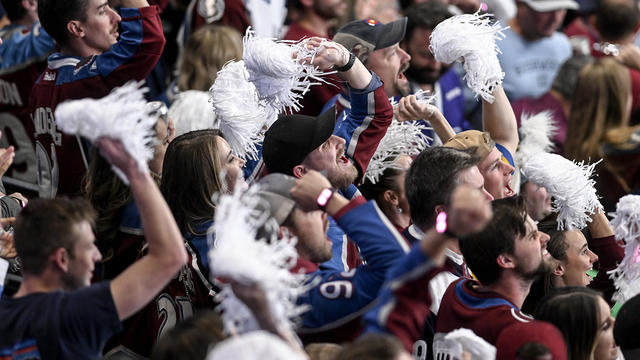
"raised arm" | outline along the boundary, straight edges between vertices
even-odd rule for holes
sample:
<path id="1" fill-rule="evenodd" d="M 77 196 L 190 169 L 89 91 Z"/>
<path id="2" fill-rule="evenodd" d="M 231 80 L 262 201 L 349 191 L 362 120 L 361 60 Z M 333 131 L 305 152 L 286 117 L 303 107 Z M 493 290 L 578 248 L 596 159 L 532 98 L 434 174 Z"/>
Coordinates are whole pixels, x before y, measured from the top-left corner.
<path id="1" fill-rule="evenodd" d="M 139 211 L 148 246 L 148 254 L 130 266 L 112 281 L 110 285 L 113 298 L 120 319 L 124 320 L 142 308 L 161 291 L 187 260 L 187 256 L 183 240 L 175 221 L 163 197 L 154 181 L 149 174 L 140 172 L 135 161 L 126 152 L 121 143 L 107 138 L 102 138 L 97 143 L 103 156 L 112 164 L 121 169 L 129 179 L 131 191 Z"/>
<path id="2" fill-rule="evenodd" d="M 510 103 L 506 95 L 502 86 L 497 86 L 494 90 L 493 95 L 496 99 L 492 105 L 483 99 L 483 111 L 482 115 L 483 123 L 483 129 L 488 132 L 493 140 L 497 143 L 505 147 L 512 155 L 516 152 L 519 142 L 519 138 L 516 118 Z"/>
<path id="3" fill-rule="evenodd" d="M 360 174 L 354 183 L 357 184 L 361 181 L 370 161 L 393 118 L 393 109 L 384 90 L 383 84 L 377 75 L 370 72 L 355 56 L 352 67 L 338 74 L 346 81 L 350 96 L 351 108 L 346 116 L 338 118 L 334 131 L 334 135 L 342 137 L 346 142 L 345 154 L 352 159 Z M 325 49 L 318 53 L 313 63 L 323 69 L 330 69 L 334 66 L 342 67 L 348 64 L 352 54 L 339 44 L 331 42 L 328 46 L 325 42 Z"/>
<path id="4" fill-rule="evenodd" d="M 375 332 L 390 333 L 399 338 L 408 351 L 412 351 L 414 342 L 419 339 L 425 322 L 430 312 L 431 299 L 429 294 L 428 283 L 435 274 L 434 268 L 443 264 L 445 259 L 445 248 L 454 237 L 438 232 L 434 226 L 426 232 L 421 242 L 415 245 L 409 254 L 402 259 L 388 272 L 386 282 L 380 293 L 376 306 L 365 314 L 365 332 Z M 449 210 L 445 221 L 448 232 L 460 236 L 475 233 L 482 230 L 491 218 L 492 214 L 489 201 L 476 189 L 460 185 L 454 192 Z"/>
<path id="5" fill-rule="evenodd" d="M 315 272 L 309 282 L 315 286 L 299 298 L 299 302 L 311 305 L 311 310 L 303 315 L 303 325 L 300 333 L 312 332 L 337 326 L 347 319 L 352 319 L 364 311 L 375 299 L 384 281 L 386 272 L 403 257 L 409 249 L 401 235 L 395 230 L 373 201 L 366 202 L 362 196 L 349 201 L 336 192 L 327 204 L 326 211 L 358 246 L 366 264 L 346 272 L 322 269 Z M 318 209 L 315 200 L 323 189 L 331 185 L 319 172 L 311 171 L 298 180 L 292 191 L 292 195 L 302 209 Z"/>
<path id="6" fill-rule="evenodd" d="M 401 98 L 394 110 L 396 116 L 396 120 L 400 121 L 423 120 L 429 121 L 433 129 L 444 144 L 446 142 L 455 135 L 455 132 L 448 121 L 436 106 L 429 104 L 425 104 L 421 103 L 417 100 L 416 95 L 411 95 Z"/>
<path id="7" fill-rule="evenodd" d="M 588 286 L 602 292 L 605 299 L 612 305 L 614 304 L 611 299 L 615 291 L 614 283 L 607 273 L 617 267 L 624 257 L 624 248 L 618 245 L 615 239 L 613 230 L 604 212 L 599 211 L 591 216 L 592 221 L 588 224 L 588 228 L 591 235 L 591 244 L 593 252 L 598 256 L 598 274 Z"/>

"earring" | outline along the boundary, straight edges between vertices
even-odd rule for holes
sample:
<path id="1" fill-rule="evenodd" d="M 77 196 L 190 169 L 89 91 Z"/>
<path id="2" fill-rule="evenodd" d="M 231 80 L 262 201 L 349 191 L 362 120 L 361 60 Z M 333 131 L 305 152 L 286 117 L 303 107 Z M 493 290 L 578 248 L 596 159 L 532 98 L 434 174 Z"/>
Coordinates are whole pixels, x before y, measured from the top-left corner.
<path id="1" fill-rule="evenodd" d="M 398 206 L 396 210 L 397 214 L 402 214 L 403 212 L 403 210 L 399 207 Z"/>

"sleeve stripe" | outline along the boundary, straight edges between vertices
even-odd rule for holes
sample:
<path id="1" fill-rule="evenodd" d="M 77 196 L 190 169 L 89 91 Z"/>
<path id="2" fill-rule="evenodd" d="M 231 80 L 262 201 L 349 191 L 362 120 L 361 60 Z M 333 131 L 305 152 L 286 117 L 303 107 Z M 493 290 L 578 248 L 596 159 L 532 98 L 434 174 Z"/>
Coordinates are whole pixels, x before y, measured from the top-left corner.
<path id="1" fill-rule="evenodd" d="M 349 271 L 349 267 L 347 262 L 348 250 L 348 239 L 346 235 L 347 234 L 343 234 L 342 239 L 341 261 L 344 268 L 344 271 Z"/>
<path id="2" fill-rule="evenodd" d="M 384 305 L 380 308 L 378 315 L 378 324 L 381 328 L 385 329 L 387 328 L 386 324 L 389 316 L 395 307 L 396 304 L 395 297 L 392 296 L 390 300 Z"/>
<path id="3" fill-rule="evenodd" d="M 367 113 L 372 115 L 366 116 L 363 120 L 362 124 L 355 129 L 349 142 L 349 145 L 347 149 L 347 153 L 350 157 L 354 156 L 360 134 L 368 128 L 375 115 L 373 115 L 375 111 L 375 92 L 370 92 L 367 96 Z"/>

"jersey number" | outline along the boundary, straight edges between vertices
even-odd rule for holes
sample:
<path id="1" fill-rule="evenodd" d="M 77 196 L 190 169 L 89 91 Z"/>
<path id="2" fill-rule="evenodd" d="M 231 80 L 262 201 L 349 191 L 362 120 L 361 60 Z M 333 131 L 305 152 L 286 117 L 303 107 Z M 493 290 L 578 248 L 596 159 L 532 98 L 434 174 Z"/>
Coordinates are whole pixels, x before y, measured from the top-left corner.
<path id="1" fill-rule="evenodd" d="M 194 310 L 191 300 L 187 297 L 177 297 L 173 300 L 168 294 L 164 293 L 157 298 L 156 303 L 158 314 L 158 318 L 163 320 L 159 328 L 157 338 L 158 339 L 167 331 L 173 328 L 177 322 L 181 321 L 193 316 Z"/>
<path id="2" fill-rule="evenodd" d="M 348 299 L 352 297 L 353 293 L 353 284 L 349 281 L 341 280 L 323 283 L 319 288 L 319 290 L 322 296 L 328 299 L 336 299 L 340 297 L 346 298 Z"/>

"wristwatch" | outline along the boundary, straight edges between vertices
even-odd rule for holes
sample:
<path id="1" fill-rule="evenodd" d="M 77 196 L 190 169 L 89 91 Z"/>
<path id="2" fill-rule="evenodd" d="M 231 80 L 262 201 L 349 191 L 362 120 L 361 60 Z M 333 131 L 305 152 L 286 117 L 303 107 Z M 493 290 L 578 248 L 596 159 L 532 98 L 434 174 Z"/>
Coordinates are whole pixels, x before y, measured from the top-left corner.
<path id="1" fill-rule="evenodd" d="M 330 188 L 326 188 L 321 191 L 316 200 L 316 202 L 319 208 L 324 211 L 327 204 L 332 197 L 334 193 L 334 190 Z"/>
<path id="2" fill-rule="evenodd" d="M 341 67 L 337 66 L 334 65 L 333 69 L 336 71 L 341 72 L 345 72 L 351 69 L 355 62 L 356 58 L 354 54 L 350 52 L 349 54 L 349 58 L 347 62 L 344 66 Z"/>
<path id="3" fill-rule="evenodd" d="M 437 233 L 445 235 L 449 237 L 455 238 L 459 237 L 448 229 L 447 219 L 447 213 L 443 211 L 437 214 L 435 227 Z"/>

